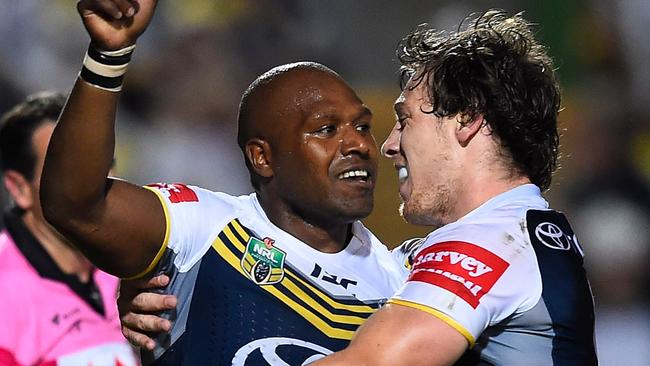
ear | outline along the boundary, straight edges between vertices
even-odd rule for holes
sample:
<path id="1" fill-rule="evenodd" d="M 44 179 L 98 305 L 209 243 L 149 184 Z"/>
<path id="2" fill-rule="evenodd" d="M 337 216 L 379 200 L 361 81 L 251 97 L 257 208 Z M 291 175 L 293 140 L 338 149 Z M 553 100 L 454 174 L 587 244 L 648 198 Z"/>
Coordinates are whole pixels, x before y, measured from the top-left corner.
<path id="1" fill-rule="evenodd" d="M 274 175 L 273 170 L 271 165 L 272 159 L 270 144 L 265 140 L 257 138 L 254 138 L 246 142 L 245 149 L 246 157 L 256 173 L 263 177 L 269 178 Z"/>
<path id="2" fill-rule="evenodd" d="M 481 129 L 484 125 L 485 120 L 483 115 L 481 114 L 478 115 L 471 120 L 469 120 L 463 115 L 460 114 L 456 116 L 457 124 L 455 134 L 458 141 L 461 146 L 466 147 L 472 139 Z"/>
<path id="3" fill-rule="evenodd" d="M 28 210 L 32 208 L 34 204 L 34 193 L 33 188 L 29 181 L 19 172 L 12 170 L 7 170 L 3 177 L 4 185 L 10 196 L 17 206 L 23 210 Z"/>

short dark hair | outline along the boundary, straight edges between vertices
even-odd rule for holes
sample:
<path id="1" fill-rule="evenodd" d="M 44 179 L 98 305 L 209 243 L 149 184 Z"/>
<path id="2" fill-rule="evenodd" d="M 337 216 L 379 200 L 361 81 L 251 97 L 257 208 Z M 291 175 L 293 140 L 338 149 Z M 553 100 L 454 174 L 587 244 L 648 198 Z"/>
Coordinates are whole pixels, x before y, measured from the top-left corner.
<path id="1" fill-rule="evenodd" d="M 238 145 L 244 156 L 245 163 L 250 175 L 251 184 L 255 190 L 259 189 L 261 179 L 255 171 L 245 152 L 245 145 L 254 135 L 253 131 L 258 124 L 263 123 L 261 115 L 262 111 L 260 105 L 262 101 L 269 93 L 273 93 L 273 86 L 283 78 L 292 73 L 304 71 L 309 72 L 321 72 L 338 76 L 338 74 L 326 66 L 319 63 L 308 61 L 301 61 L 277 66 L 262 74 L 251 83 L 243 93 L 240 101 L 238 113 L 238 136 L 237 134 Z"/>
<path id="2" fill-rule="evenodd" d="M 455 32 L 437 32 L 425 24 L 420 25 L 400 42 L 397 52 L 401 64 L 400 73 L 402 90 L 411 79 L 413 89 L 423 82 L 427 85 L 428 97 L 432 105 L 431 113 L 439 117 L 453 116 L 460 113 L 464 121 L 469 121 L 482 114 L 486 122 L 504 148 L 502 153 L 510 157 L 517 169 L 543 190 L 550 186 L 552 175 L 557 166 L 559 138 L 557 127 L 557 118 L 560 108 L 560 90 L 551 59 L 543 46 L 535 40 L 530 24 L 522 17 L 521 13 L 511 16 L 500 10 L 490 10 L 480 15 L 466 18 Z"/>
<path id="3" fill-rule="evenodd" d="M 22 103 L 14 107 L 0 118 L 0 168 L 3 173 L 9 170 L 15 170 L 31 181 L 35 174 L 36 154 L 33 148 L 32 139 L 34 132 L 44 123 L 48 121 L 55 122 L 62 110 L 66 99 L 62 93 L 42 92 L 28 96 Z"/>

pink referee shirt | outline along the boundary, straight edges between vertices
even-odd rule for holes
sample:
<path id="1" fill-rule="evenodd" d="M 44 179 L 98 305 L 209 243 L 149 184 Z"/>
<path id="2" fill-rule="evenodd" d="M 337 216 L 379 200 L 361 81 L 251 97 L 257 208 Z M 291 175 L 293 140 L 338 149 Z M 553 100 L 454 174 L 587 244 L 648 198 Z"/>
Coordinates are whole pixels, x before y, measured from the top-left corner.
<path id="1" fill-rule="evenodd" d="M 134 366 L 138 363 L 131 348 L 121 335 L 118 312 L 115 303 L 118 279 L 98 270 L 94 271 L 94 280 L 101 295 L 105 316 L 95 310 L 65 283 L 40 276 L 38 272 L 25 257 L 7 231 L 3 230 L 0 237 L 0 366 L 54 365 L 63 366 L 89 365 L 96 366 Z"/>

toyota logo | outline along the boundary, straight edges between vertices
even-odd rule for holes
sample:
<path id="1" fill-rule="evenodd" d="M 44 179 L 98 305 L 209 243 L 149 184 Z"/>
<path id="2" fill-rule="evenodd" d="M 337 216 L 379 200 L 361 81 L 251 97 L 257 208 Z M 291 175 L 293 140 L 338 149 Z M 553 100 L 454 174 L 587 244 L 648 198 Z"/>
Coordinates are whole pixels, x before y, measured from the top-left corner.
<path id="1" fill-rule="evenodd" d="M 319 345 L 298 339 L 279 337 L 271 337 L 253 341 L 243 346 L 236 352 L 232 362 L 232 366 L 244 366 L 249 356 L 255 351 L 259 349 L 265 361 L 271 366 L 293 366 L 281 359 L 275 350 L 280 346 L 288 346 L 305 348 L 314 352 L 314 354 L 306 359 L 301 366 L 305 366 L 322 358 L 334 352 Z"/>
<path id="2" fill-rule="evenodd" d="M 535 235 L 543 244 L 552 249 L 567 250 L 571 249 L 571 239 L 561 230 L 559 226 L 549 222 L 543 222 L 538 225 L 535 230 Z"/>

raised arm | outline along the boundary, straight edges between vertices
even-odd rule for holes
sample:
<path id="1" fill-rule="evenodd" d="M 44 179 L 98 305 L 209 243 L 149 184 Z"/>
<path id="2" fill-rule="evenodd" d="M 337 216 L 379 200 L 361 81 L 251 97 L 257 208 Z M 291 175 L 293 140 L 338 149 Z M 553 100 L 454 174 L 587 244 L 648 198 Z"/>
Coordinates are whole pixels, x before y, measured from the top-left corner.
<path id="1" fill-rule="evenodd" d="M 91 46 L 84 62 L 84 70 L 76 82 L 52 136 L 47 153 L 41 183 L 41 201 L 45 217 L 52 225 L 66 236 L 95 264 L 106 271 L 122 277 L 132 276 L 145 270 L 159 253 L 165 237 L 165 219 L 162 206 L 153 192 L 126 182 L 107 178 L 113 160 L 115 139 L 114 124 L 121 80 L 130 56 L 128 47 L 133 46 L 151 20 L 156 4 L 156 0 L 82 0 L 76 5 L 91 39 Z"/>

